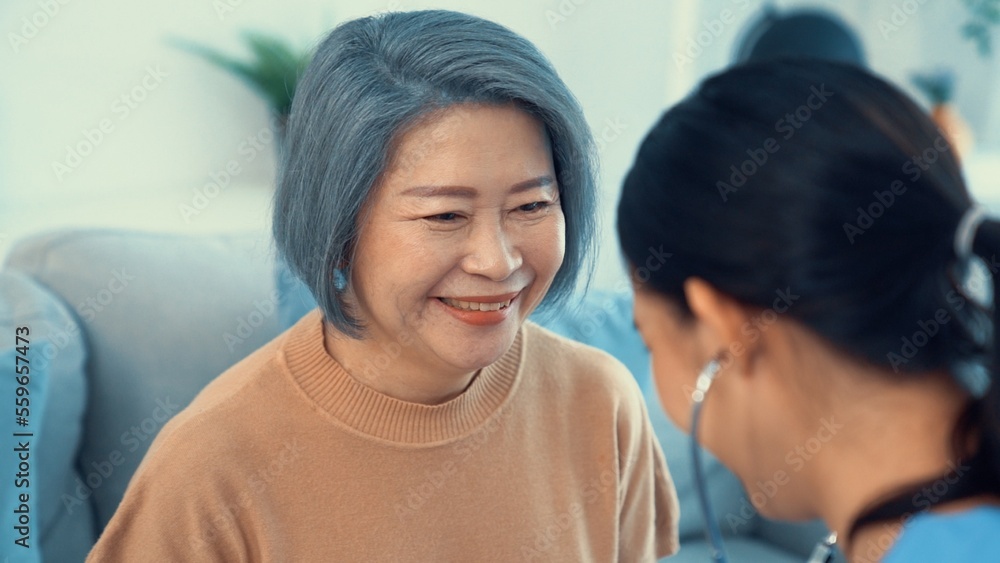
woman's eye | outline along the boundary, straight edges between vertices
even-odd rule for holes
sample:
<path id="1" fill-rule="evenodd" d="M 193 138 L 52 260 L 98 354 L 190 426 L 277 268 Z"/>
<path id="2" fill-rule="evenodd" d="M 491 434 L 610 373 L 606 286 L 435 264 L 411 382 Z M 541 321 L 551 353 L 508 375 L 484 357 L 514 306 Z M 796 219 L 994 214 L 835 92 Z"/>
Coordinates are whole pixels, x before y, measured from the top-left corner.
<path id="1" fill-rule="evenodd" d="M 434 221 L 447 222 L 452 222 L 459 218 L 458 213 L 452 212 L 433 215 L 426 218 Z"/>
<path id="2" fill-rule="evenodd" d="M 549 202 L 543 201 L 535 202 L 520 206 L 518 209 L 521 211 L 529 213 L 537 212 L 544 209 L 550 205 Z"/>

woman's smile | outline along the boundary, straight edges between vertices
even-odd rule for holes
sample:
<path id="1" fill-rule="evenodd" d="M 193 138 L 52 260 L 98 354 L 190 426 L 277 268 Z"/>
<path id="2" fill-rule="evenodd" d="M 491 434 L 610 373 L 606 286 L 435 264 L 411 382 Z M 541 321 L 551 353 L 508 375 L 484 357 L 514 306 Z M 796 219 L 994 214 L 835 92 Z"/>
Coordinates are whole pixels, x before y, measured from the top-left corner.
<path id="1" fill-rule="evenodd" d="M 447 312 L 460 321 L 475 326 L 487 326 L 499 324 L 508 319 L 512 310 L 512 305 L 520 293 L 517 292 L 493 296 L 484 296 L 453 298 L 438 298 Z"/>

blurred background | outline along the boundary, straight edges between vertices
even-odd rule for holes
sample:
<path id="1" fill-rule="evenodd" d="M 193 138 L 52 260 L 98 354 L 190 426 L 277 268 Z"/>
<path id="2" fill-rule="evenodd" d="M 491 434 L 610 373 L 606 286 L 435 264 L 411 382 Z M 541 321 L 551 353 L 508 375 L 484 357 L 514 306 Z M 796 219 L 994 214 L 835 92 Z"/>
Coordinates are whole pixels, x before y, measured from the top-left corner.
<path id="1" fill-rule="evenodd" d="M 115 0 L 6 0 L 0 4 L 0 24 L 6 44 L 0 51 L 0 261 L 15 241 L 28 234 L 65 227 L 92 226 L 190 233 L 268 230 L 275 161 L 276 123 L 265 97 L 196 49 L 196 45 L 248 60 L 252 54 L 244 33 L 252 30 L 285 41 L 292 51 L 306 51 L 330 28 L 346 20 L 383 11 L 442 8 L 466 11 L 501 23 L 532 40 L 547 55 L 580 100 L 599 143 L 602 169 L 604 232 L 596 286 L 610 286 L 623 276 L 614 242 L 612 214 L 619 187 L 642 136 L 669 105 L 679 100 L 707 75 L 727 67 L 767 20 L 817 8 L 839 20 L 860 44 L 866 64 L 913 95 L 924 107 L 943 106 L 962 132 L 966 175 L 976 197 L 996 211 L 1000 201 L 1000 45 L 990 41 L 1000 13 L 1000 3 L 988 0 L 842 0 L 817 1 L 693 0 L 609 2 L 601 0 L 438 1 L 433 3 L 369 0 L 177 0 L 154 2 Z M 920 88 L 914 74 L 928 75 Z"/>

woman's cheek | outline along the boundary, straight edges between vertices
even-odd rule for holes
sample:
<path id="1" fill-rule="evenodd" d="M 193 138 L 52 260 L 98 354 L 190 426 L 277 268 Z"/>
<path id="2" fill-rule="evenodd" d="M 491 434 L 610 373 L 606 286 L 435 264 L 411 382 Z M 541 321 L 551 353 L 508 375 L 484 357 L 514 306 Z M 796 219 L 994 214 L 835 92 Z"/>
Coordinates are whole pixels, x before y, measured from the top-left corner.
<path id="1" fill-rule="evenodd" d="M 661 353 L 653 356 L 652 366 L 654 380 L 660 400 L 665 412 L 674 423 L 683 430 L 687 431 L 689 425 L 690 405 L 689 401 L 690 393 L 693 389 L 683 376 L 680 366 L 675 363 L 667 362 Z"/>
<path id="2" fill-rule="evenodd" d="M 560 209 L 559 211 L 543 223 L 544 227 L 544 232 L 535 237 L 536 244 L 545 245 L 539 252 L 547 254 L 547 261 L 550 265 L 550 267 L 553 277 L 563 262 L 565 255 L 565 219 Z"/>

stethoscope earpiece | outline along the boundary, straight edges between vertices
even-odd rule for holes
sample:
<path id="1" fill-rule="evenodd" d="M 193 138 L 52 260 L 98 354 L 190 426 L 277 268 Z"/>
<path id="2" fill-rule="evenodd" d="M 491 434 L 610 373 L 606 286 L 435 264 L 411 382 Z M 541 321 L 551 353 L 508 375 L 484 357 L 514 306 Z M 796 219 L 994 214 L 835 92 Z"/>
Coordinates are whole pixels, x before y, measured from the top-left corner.
<path id="1" fill-rule="evenodd" d="M 702 462 L 701 453 L 697 438 L 701 410 L 707 393 L 722 367 L 719 358 L 712 358 L 700 372 L 691 395 L 692 408 L 690 432 L 691 454 L 694 471 L 694 480 L 704 522 L 707 540 L 709 544 L 711 560 L 717 563 L 728 563 L 721 531 L 709 500 Z M 807 563 L 831 563 L 834 557 L 837 538 L 836 532 L 831 532 L 816 545 Z"/>

